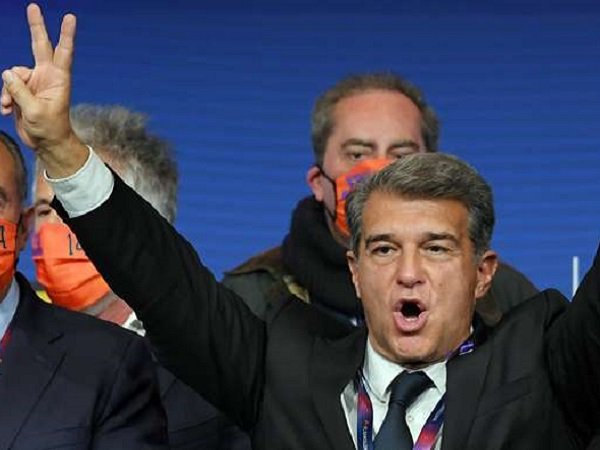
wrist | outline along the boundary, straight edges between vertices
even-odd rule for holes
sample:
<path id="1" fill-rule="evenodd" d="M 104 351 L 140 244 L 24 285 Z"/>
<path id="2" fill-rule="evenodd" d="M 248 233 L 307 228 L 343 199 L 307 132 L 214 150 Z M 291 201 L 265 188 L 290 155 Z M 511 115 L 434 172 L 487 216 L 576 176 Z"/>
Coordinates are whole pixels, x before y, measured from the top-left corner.
<path id="1" fill-rule="evenodd" d="M 68 136 L 63 139 L 50 143 L 44 143 L 38 146 L 36 152 L 46 171 L 49 178 L 66 178 L 76 173 L 85 163 L 89 155 L 89 150 L 87 146 L 86 147 L 72 131 Z"/>

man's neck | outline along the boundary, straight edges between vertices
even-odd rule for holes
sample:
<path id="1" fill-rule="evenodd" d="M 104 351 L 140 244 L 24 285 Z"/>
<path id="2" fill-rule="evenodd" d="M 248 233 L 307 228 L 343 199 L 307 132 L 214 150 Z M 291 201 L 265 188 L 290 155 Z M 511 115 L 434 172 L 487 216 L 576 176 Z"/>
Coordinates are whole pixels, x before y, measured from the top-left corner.
<path id="1" fill-rule="evenodd" d="M 385 397 L 387 388 L 396 376 L 403 371 L 407 370 L 409 371 L 420 370 L 426 373 L 433 381 L 435 385 L 442 393 L 445 392 L 446 380 L 446 368 L 444 360 L 424 363 L 418 365 L 411 363 L 401 363 L 393 361 L 375 350 L 370 341 L 368 341 L 363 366 L 364 374 L 368 381 L 374 393 L 381 399 Z"/>

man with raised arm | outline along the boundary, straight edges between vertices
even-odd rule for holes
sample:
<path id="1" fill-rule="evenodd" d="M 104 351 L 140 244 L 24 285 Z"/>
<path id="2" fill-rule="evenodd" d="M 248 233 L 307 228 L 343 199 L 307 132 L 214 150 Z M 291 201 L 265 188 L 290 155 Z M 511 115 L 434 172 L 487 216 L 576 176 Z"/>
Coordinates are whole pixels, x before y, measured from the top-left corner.
<path id="1" fill-rule="evenodd" d="M 109 288 L 79 245 L 76 238 L 66 224 L 62 222 L 50 205 L 54 195 L 52 188 L 44 177 L 40 164 L 36 160 L 32 195 L 34 199 L 33 216 L 34 231 L 32 249 L 36 270 L 37 281 L 46 289 L 37 295 L 44 295 L 55 304 L 116 323 L 141 335 L 145 334 L 142 322 L 138 320 L 130 307 Z M 151 132 L 146 125 L 146 115 L 118 106 L 88 105 L 77 105 L 71 110 L 70 119 L 77 136 L 94 147 L 96 154 L 171 223 L 176 220 L 178 178 L 177 167 L 169 142 Z M 157 371 L 162 403 L 167 416 L 169 444 L 172 449 L 198 450 L 244 450 L 250 447 L 248 437 L 226 420 L 216 409 L 190 388 L 158 364 Z"/>
<path id="2" fill-rule="evenodd" d="M 140 317 L 164 364 L 252 433 L 255 448 L 290 449 L 415 449 L 578 449 L 587 444 L 600 419 L 600 256 L 596 256 L 571 305 L 558 291 L 546 290 L 513 310 L 494 328 L 487 327 L 475 313 L 475 304 L 489 289 L 497 264 L 497 255 L 489 248 L 494 222 L 491 188 L 474 169 L 458 159 L 444 154 L 417 154 L 404 157 L 363 182 L 351 193 L 347 207 L 352 246 L 347 255 L 355 289 L 365 308 L 365 326 L 353 328 L 295 299 L 282 303 L 267 324 L 252 314 L 239 297 L 219 284 L 201 262 L 193 249 L 156 211 L 102 164 L 96 154 L 76 140 L 68 121 L 70 72 L 75 20 L 70 14 L 64 18 L 60 42 L 53 53 L 38 7 L 28 7 L 36 68 L 3 71 L 2 113 L 14 112 L 20 136 L 35 148 L 60 201 L 52 203 L 78 237 L 84 249 L 116 293 L 127 301 Z"/>

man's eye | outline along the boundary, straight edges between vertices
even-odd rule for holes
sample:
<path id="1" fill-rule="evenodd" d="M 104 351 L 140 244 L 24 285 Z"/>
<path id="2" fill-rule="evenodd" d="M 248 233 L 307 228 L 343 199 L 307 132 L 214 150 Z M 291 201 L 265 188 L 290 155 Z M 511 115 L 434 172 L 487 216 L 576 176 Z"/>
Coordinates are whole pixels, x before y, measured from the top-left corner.
<path id="1" fill-rule="evenodd" d="M 353 161 L 359 161 L 363 160 L 365 156 L 364 152 L 353 152 L 349 153 L 349 158 Z"/>
<path id="2" fill-rule="evenodd" d="M 388 246 L 386 245 L 384 246 L 378 246 L 372 249 L 372 253 L 375 255 L 382 256 L 387 256 L 392 254 L 394 249 L 392 246 Z"/>
<path id="3" fill-rule="evenodd" d="M 38 209 L 36 212 L 36 216 L 39 217 L 44 217 L 48 215 L 52 212 L 52 210 L 48 208 L 44 209 Z"/>
<path id="4" fill-rule="evenodd" d="M 426 250 L 430 253 L 435 254 L 441 254 L 448 253 L 449 249 L 446 247 L 439 245 L 431 245 L 427 247 L 426 246 Z"/>
<path id="5" fill-rule="evenodd" d="M 409 147 L 407 148 L 399 149 L 391 154 L 391 158 L 398 160 L 405 156 L 413 154 L 418 152 L 419 150 L 418 148 L 414 147 Z"/>

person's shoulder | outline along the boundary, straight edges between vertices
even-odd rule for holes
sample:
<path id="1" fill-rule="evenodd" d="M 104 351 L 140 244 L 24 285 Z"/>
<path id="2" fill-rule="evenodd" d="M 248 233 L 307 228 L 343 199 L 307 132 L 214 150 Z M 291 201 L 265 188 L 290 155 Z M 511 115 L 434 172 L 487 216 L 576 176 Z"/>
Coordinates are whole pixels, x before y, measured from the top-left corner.
<path id="1" fill-rule="evenodd" d="M 22 317 L 22 321 L 27 322 L 32 326 L 60 332 L 62 336 L 76 341 L 84 339 L 100 339 L 106 341 L 112 341 L 121 342 L 130 340 L 137 336 L 133 332 L 124 329 L 117 325 L 80 312 L 75 312 L 48 302 L 39 296 L 39 292 L 34 291 L 35 286 L 28 282 L 21 274 L 17 274 L 20 292 L 20 303 L 16 317 Z"/>
<path id="2" fill-rule="evenodd" d="M 290 294 L 286 280 L 286 274 L 283 262 L 281 247 L 275 247 L 255 255 L 232 270 L 226 271 L 222 280 L 222 284 L 242 298 L 245 303 L 258 318 L 265 319 L 269 314 L 271 309 Z"/>
<path id="3" fill-rule="evenodd" d="M 544 329 L 554 322 L 557 318 L 567 311 L 569 307 L 569 300 L 557 289 L 550 288 L 539 292 L 529 299 L 518 304 L 505 313 L 496 328 L 505 328 L 510 329 L 515 326 L 532 330 L 537 328 Z"/>
<path id="4" fill-rule="evenodd" d="M 282 250 L 280 246 L 276 246 L 252 256 L 245 261 L 230 270 L 225 271 L 224 276 L 224 281 L 238 277 L 259 272 L 265 272 L 275 276 L 279 274 L 283 269 Z"/>
<path id="5" fill-rule="evenodd" d="M 346 335 L 357 328 L 350 323 L 343 322 L 318 308 L 313 305 L 302 302 L 292 295 L 289 295 L 287 299 L 279 304 L 272 312 L 267 321 L 270 335 L 281 333 L 283 336 L 305 338 L 320 337 L 328 339 L 336 339 Z"/>
<path id="6" fill-rule="evenodd" d="M 501 261 L 498 265 L 498 268 L 494 276 L 493 282 L 495 283 L 495 287 L 504 289 L 504 292 L 516 292 L 524 300 L 537 294 L 539 291 L 532 282 L 527 277 L 527 276 L 506 262 Z"/>
<path id="7" fill-rule="evenodd" d="M 125 353 L 133 343 L 140 351 L 144 352 L 146 347 L 142 338 L 133 332 L 125 329 L 113 323 L 99 319 L 95 317 L 63 308 L 59 306 L 46 303 L 38 298 L 31 300 L 38 311 L 38 316 L 59 331 L 68 351 L 83 358 L 90 359 L 96 357 L 109 359 L 114 356 Z"/>

